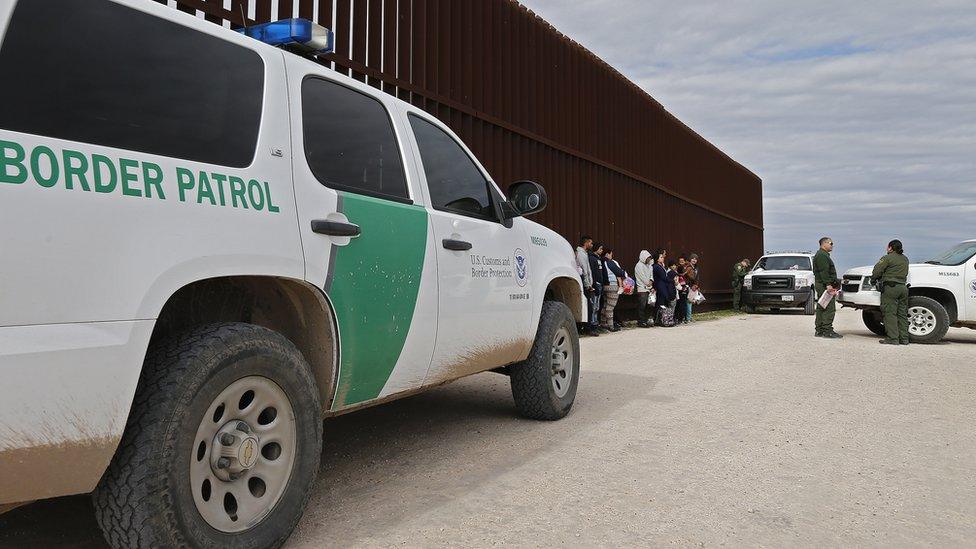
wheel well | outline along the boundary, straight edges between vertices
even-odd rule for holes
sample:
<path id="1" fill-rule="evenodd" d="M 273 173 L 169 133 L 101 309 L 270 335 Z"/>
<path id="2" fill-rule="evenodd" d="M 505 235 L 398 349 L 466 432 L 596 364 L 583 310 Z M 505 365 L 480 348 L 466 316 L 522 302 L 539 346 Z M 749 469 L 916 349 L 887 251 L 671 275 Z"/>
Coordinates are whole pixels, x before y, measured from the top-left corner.
<path id="1" fill-rule="evenodd" d="M 545 293 L 545 300 L 550 301 L 558 301 L 567 305 L 572 312 L 577 322 L 583 322 L 585 319 L 581 317 L 582 301 L 582 297 L 579 290 L 579 285 L 575 280 L 564 277 L 559 277 L 550 281 Z"/>
<path id="2" fill-rule="evenodd" d="M 954 295 L 948 290 L 938 288 L 922 287 L 917 288 L 913 287 L 910 290 L 910 296 L 921 296 L 928 297 L 935 300 L 944 306 L 948 312 L 950 324 L 955 323 L 958 319 L 958 309 Z"/>
<path id="3" fill-rule="evenodd" d="M 200 280 L 185 286 L 173 294 L 164 306 L 157 320 L 151 339 L 155 341 L 181 331 L 204 324 L 216 322 L 247 322 L 277 331 L 293 342 L 311 366 L 324 410 L 330 407 L 333 393 L 337 354 L 337 333 L 331 308 L 323 293 L 304 282 L 281 278 L 260 276 L 235 276 Z"/>

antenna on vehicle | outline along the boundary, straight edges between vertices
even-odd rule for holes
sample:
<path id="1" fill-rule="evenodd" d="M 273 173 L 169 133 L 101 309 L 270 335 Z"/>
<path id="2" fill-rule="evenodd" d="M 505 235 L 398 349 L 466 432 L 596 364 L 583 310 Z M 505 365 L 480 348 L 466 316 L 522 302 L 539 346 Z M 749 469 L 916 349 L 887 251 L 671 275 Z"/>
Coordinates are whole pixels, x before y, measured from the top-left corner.
<path id="1" fill-rule="evenodd" d="M 246 15 L 244 11 L 244 4 L 240 2 L 239 7 L 242 18 L 242 22 L 241 24 L 243 29 L 247 30 L 247 19 Z"/>

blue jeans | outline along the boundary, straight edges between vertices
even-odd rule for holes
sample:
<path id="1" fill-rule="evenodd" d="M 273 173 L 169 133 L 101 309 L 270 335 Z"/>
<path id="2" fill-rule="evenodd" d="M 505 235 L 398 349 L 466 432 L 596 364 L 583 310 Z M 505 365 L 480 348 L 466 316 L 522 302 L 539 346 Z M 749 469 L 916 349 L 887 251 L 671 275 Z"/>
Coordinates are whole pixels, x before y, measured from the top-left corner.
<path id="1" fill-rule="evenodd" d="M 685 321 L 687 322 L 691 322 L 692 320 L 692 307 L 693 305 L 691 301 L 686 302 L 686 312 Z"/>

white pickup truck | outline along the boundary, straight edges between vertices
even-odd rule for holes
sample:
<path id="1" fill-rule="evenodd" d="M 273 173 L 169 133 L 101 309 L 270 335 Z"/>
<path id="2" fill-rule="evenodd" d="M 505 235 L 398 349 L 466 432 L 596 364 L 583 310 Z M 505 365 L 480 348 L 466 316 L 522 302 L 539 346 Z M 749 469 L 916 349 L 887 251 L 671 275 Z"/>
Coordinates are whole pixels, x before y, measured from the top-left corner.
<path id="1" fill-rule="evenodd" d="M 812 269 L 813 254 L 809 252 L 781 252 L 766 254 L 757 261 L 755 266 L 745 277 L 742 290 L 742 302 L 747 311 L 754 312 L 760 307 L 768 307 L 773 311 L 785 308 L 802 308 L 807 315 L 815 314 L 816 295 L 814 289 L 814 275 Z"/>
<path id="2" fill-rule="evenodd" d="M 911 264 L 908 280 L 909 290 L 909 324 L 910 340 L 914 343 L 936 343 L 944 337 L 950 327 L 976 328 L 976 240 L 969 240 L 956 245 L 932 259 L 919 264 Z M 874 334 L 885 335 L 880 306 L 880 293 L 871 277 L 873 266 L 865 266 L 848 270 L 843 276 L 841 292 L 837 300 L 844 306 L 861 310 L 864 323 Z"/>

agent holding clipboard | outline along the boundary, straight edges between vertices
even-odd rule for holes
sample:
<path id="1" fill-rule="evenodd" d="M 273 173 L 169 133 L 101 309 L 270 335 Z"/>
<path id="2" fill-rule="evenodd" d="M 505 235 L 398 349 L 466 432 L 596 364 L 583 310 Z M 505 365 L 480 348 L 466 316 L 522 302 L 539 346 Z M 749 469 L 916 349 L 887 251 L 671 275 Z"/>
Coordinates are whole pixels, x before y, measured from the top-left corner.
<path id="1" fill-rule="evenodd" d="M 815 322 L 815 336 L 832 339 L 839 339 L 844 337 L 833 330 L 833 323 L 836 311 L 836 302 L 835 297 L 838 292 L 839 284 L 835 266 L 830 256 L 833 246 L 831 237 L 824 237 L 819 240 L 820 247 L 813 259 L 813 269 L 815 277 L 815 288 L 817 295 L 821 298 L 816 307 Z M 829 299 L 826 305 L 822 305 L 823 299 Z M 825 293 L 831 297 L 826 297 Z"/>

